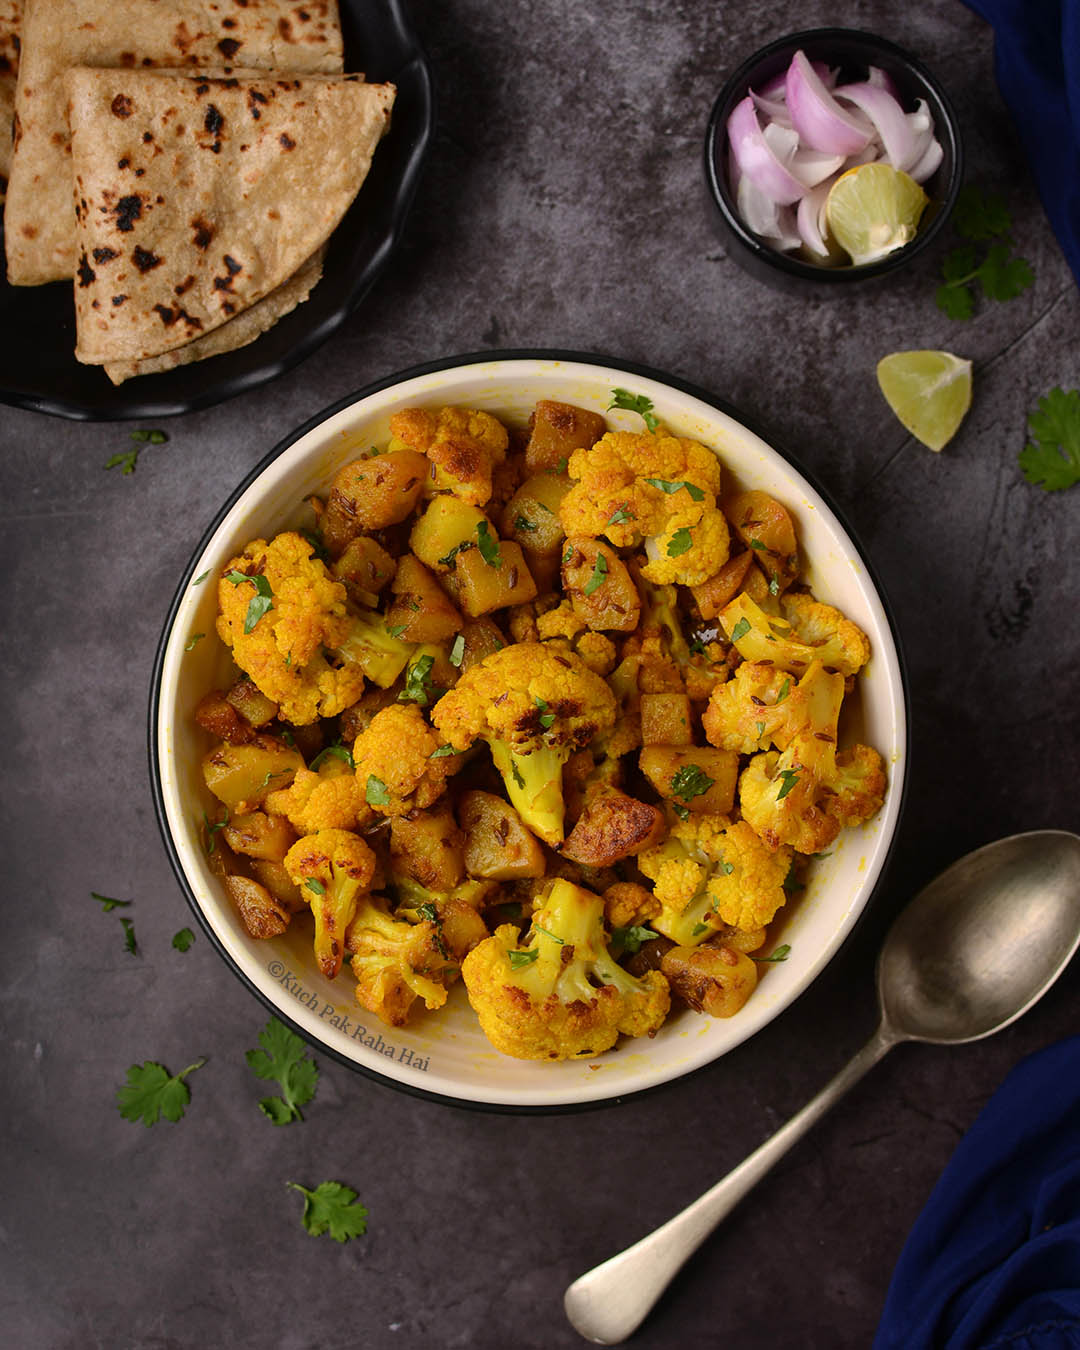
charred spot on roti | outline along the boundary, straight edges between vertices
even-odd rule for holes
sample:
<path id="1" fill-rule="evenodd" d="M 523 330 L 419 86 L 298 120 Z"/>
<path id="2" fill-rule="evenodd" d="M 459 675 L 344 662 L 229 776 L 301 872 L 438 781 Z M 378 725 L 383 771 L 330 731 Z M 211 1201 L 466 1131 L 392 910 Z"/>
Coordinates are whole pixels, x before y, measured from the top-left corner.
<path id="1" fill-rule="evenodd" d="M 90 266 L 89 261 L 85 252 L 83 252 L 80 257 L 78 262 L 76 274 L 80 288 L 85 288 L 92 284 L 96 279 L 96 274 Z"/>
<path id="2" fill-rule="evenodd" d="M 99 266 L 113 260 L 119 256 L 116 250 L 107 246 L 95 247 L 92 252 L 94 260 Z"/>
<path id="3" fill-rule="evenodd" d="M 135 224 L 142 216 L 142 198 L 137 194 L 129 194 L 119 199 L 114 210 L 116 228 L 123 232 L 131 232 L 134 228 Z"/>
<path id="4" fill-rule="evenodd" d="M 139 271 L 144 274 L 161 265 L 163 259 L 149 250 L 136 245 L 132 253 L 132 259 Z"/>
<path id="5" fill-rule="evenodd" d="M 153 133 L 149 131 L 144 131 L 142 138 L 143 143 L 146 144 L 153 142 L 154 138 Z"/>
<path id="6" fill-rule="evenodd" d="M 196 330 L 201 330 L 203 326 L 201 320 L 189 314 L 180 306 L 168 306 L 157 303 L 152 308 L 158 314 L 165 327 L 171 327 L 181 320 L 190 328 Z"/>
<path id="7" fill-rule="evenodd" d="M 133 112 L 133 104 L 131 98 L 127 95 L 123 93 L 118 93 L 113 99 L 110 106 L 111 111 L 114 116 L 123 119 L 130 117 Z"/>
<path id="8" fill-rule="evenodd" d="M 118 307 L 125 303 L 128 298 L 126 294 L 120 294 L 112 296 L 112 304 L 114 307 Z"/>
<path id="9" fill-rule="evenodd" d="M 126 157 L 122 157 L 117 163 L 118 169 L 122 170 L 128 168 L 130 164 L 130 160 Z"/>
<path id="10" fill-rule="evenodd" d="M 174 294 L 178 297 L 186 293 L 195 282 L 195 278 L 193 274 L 189 274 L 183 281 L 174 286 Z"/>
<path id="11" fill-rule="evenodd" d="M 279 142 L 285 150 L 290 151 L 295 148 L 296 143 L 288 134 L 283 132 L 279 137 Z"/>
<path id="12" fill-rule="evenodd" d="M 193 239 L 195 246 L 201 250 L 205 250 L 212 240 L 214 232 L 212 225 L 201 217 L 196 217 L 190 223 L 194 232 Z"/>
<path id="13" fill-rule="evenodd" d="M 236 54 L 242 44 L 238 39 L 226 38 L 218 42 L 217 46 L 227 60 L 231 60 Z"/>

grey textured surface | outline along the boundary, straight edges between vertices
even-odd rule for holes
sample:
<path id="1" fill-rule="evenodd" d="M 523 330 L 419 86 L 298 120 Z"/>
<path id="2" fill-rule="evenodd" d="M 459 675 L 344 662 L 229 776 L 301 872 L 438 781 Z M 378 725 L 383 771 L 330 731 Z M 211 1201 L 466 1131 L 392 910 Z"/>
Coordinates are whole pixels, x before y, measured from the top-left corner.
<path id="1" fill-rule="evenodd" d="M 1004 833 L 1045 826 L 1077 829 L 1077 490 L 1052 497 L 1025 484 L 1016 467 L 1027 412 L 1051 385 L 1077 386 L 1080 298 L 1038 205 L 993 81 L 990 31 L 957 0 L 947 3 L 586 3 L 416 0 L 414 18 L 438 76 L 441 130 L 402 247 L 369 299 L 330 346 L 266 390 L 168 424 L 169 445 L 146 450 L 132 478 L 102 468 L 129 440 L 126 426 L 68 424 L 6 409 L 0 412 L 4 829 L 7 883 L 0 936 L 3 1080 L 0 1324 L 11 1347 L 401 1347 L 573 1347 L 560 1299 L 568 1280 L 665 1219 L 735 1163 L 814 1092 L 873 1029 L 872 956 L 903 897 L 964 851 Z M 660 1093 L 589 1114 L 521 1119 L 418 1102 L 324 1059 L 319 1093 L 302 1126 L 273 1130 L 255 1108 L 260 1089 L 243 1061 L 266 1015 L 202 937 L 182 956 L 169 941 L 191 918 L 157 835 L 147 778 L 145 713 L 154 649 L 177 577 L 221 501 L 282 434 L 349 391 L 404 366 L 456 352 L 511 346 L 577 348 L 650 364 L 705 387 L 745 410 L 827 486 L 865 545 L 892 602 L 911 672 L 913 748 L 910 799 L 887 882 L 853 939 L 809 993 L 747 1046 Z M 953 325 L 932 304 L 940 248 L 882 290 L 850 297 L 786 299 L 746 277 L 723 251 L 706 212 L 700 158 L 705 119 L 724 73 L 769 37 L 824 21 L 872 28 L 924 55 L 960 110 L 971 179 L 1004 193 L 1038 281 L 1023 297 Z M 902 1047 L 802 1144 L 702 1250 L 634 1342 L 644 1348 L 689 1342 L 806 1350 L 868 1346 L 900 1245 L 958 1139 L 1021 1056 L 1074 1030 L 1079 1006 L 1075 967 L 1040 1006 L 998 1038 L 965 1048 Z M 878 394 L 872 368 L 886 351 L 944 346 L 976 360 L 976 401 L 957 439 L 938 457 L 907 438 Z M 176 1069 L 205 1054 L 185 1121 L 148 1130 L 120 1119 L 113 1098 L 129 1064 L 155 1058 Z M 330 1175 L 352 1184 L 371 1211 L 369 1235 L 343 1247 L 305 1234 L 289 1178 L 311 1185 Z M 101 915 L 90 890 L 133 899 L 139 955 L 125 952 L 117 914 Z"/>

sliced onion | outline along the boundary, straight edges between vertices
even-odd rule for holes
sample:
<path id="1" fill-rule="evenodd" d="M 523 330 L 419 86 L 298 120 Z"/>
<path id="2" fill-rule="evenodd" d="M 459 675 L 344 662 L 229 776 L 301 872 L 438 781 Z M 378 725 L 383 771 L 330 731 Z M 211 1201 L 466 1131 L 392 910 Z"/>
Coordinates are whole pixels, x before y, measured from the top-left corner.
<path id="1" fill-rule="evenodd" d="M 778 99 L 763 93 L 759 93 L 750 88 L 749 94 L 758 112 L 772 121 L 782 125 L 791 125 L 786 103 L 782 96 Z"/>
<path id="2" fill-rule="evenodd" d="M 807 188 L 784 167 L 764 137 L 752 99 L 748 96 L 738 103 L 729 117 L 727 125 L 729 144 L 742 173 L 762 191 L 780 205 L 791 204 L 805 194 Z"/>
<path id="3" fill-rule="evenodd" d="M 873 128 L 865 120 L 844 109 L 831 94 L 803 52 L 795 52 L 786 77 L 786 101 L 791 120 L 806 147 L 827 153 L 847 155 L 863 149 L 873 136 Z"/>
<path id="4" fill-rule="evenodd" d="M 870 118 L 884 148 L 886 161 L 897 169 L 906 171 L 917 159 L 915 129 L 899 103 L 886 89 L 864 82 L 840 86 L 836 92 L 837 98 L 852 103 Z"/>
<path id="5" fill-rule="evenodd" d="M 882 88 L 899 100 L 899 92 L 891 76 L 884 70 L 875 66 L 870 66 L 866 83 Z"/>
<path id="6" fill-rule="evenodd" d="M 816 150 L 798 149 L 786 166 L 792 174 L 808 187 L 812 188 L 846 167 L 846 158 L 840 155 L 828 155 Z"/>
<path id="7" fill-rule="evenodd" d="M 825 225 L 825 206 L 831 184 L 821 183 L 799 201 L 796 222 L 801 240 L 808 250 L 819 257 L 826 258 L 830 257 L 830 250 L 824 241 Z"/>
<path id="8" fill-rule="evenodd" d="M 932 137 L 922 156 L 909 171 L 911 177 L 920 184 L 930 178 L 940 165 L 944 156 L 943 148 L 937 138 Z"/>

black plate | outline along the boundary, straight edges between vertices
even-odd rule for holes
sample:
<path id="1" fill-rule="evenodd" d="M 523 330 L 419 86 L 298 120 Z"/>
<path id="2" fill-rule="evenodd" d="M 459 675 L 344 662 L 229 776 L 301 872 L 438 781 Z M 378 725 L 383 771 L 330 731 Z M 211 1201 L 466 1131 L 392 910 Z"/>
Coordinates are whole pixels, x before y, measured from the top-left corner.
<path id="1" fill-rule="evenodd" d="M 101 368 L 79 364 L 74 357 L 75 325 L 71 282 L 59 282 L 37 287 L 12 287 L 0 279 L 0 402 L 58 416 L 84 420 L 113 420 L 172 416 L 213 405 L 270 381 L 309 355 L 339 327 L 367 293 L 393 251 L 412 200 L 433 131 L 434 105 L 430 73 L 402 0 L 339 0 L 347 71 L 362 71 L 370 82 L 393 82 L 398 90 L 389 133 L 377 149 L 370 172 L 357 198 L 332 237 L 322 279 L 308 299 L 247 347 L 167 372 L 138 378 L 115 388 Z"/>

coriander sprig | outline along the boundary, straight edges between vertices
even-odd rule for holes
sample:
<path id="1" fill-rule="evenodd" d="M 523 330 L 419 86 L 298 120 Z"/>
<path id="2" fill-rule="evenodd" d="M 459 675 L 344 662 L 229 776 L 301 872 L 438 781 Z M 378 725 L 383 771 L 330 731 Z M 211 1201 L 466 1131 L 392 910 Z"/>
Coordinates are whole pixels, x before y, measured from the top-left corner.
<path id="1" fill-rule="evenodd" d="M 314 1061 L 306 1056 L 307 1044 L 275 1017 L 271 1017 L 259 1035 L 261 1049 L 248 1051 L 246 1055 L 247 1062 L 258 1078 L 278 1082 L 282 1089 L 282 1096 L 265 1098 L 259 1101 L 260 1108 L 276 1127 L 303 1119 L 299 1108 L 315 1096 L 318 1078 L 318 1069 Z"/>
<path id="2" fill-rule="evenodd" d="M 959 195 L 953 217 L 953 226 L 960 236 L 970 241 L 947 254 L 942 265 L 943 283 L 935 294 L 936 305 L 951 319 L 968 319 L 973 316 L 978 292 L 987 300 L 1006 301 L 1019 295 L 1034 282 L 1034 272 L 1026 259 L 1012 256 L 1011 218 L 1000 197 L 992 194 L 984 195 L 978 187 L 969 184 Z M 990 244 L 984 251 L 977 248 L 979 244 Z"/>
<path id="3" fill-rule="evenodd" d="M 1018 456 L 1020 467 L 1027 481 L 1048 491 L 1060 491 L 1080 481 L 1080 390 L 1055 387 L 1039 400 L 1035 410 L 1028 416 L 1028 426 L 1032 438 Z"/>

